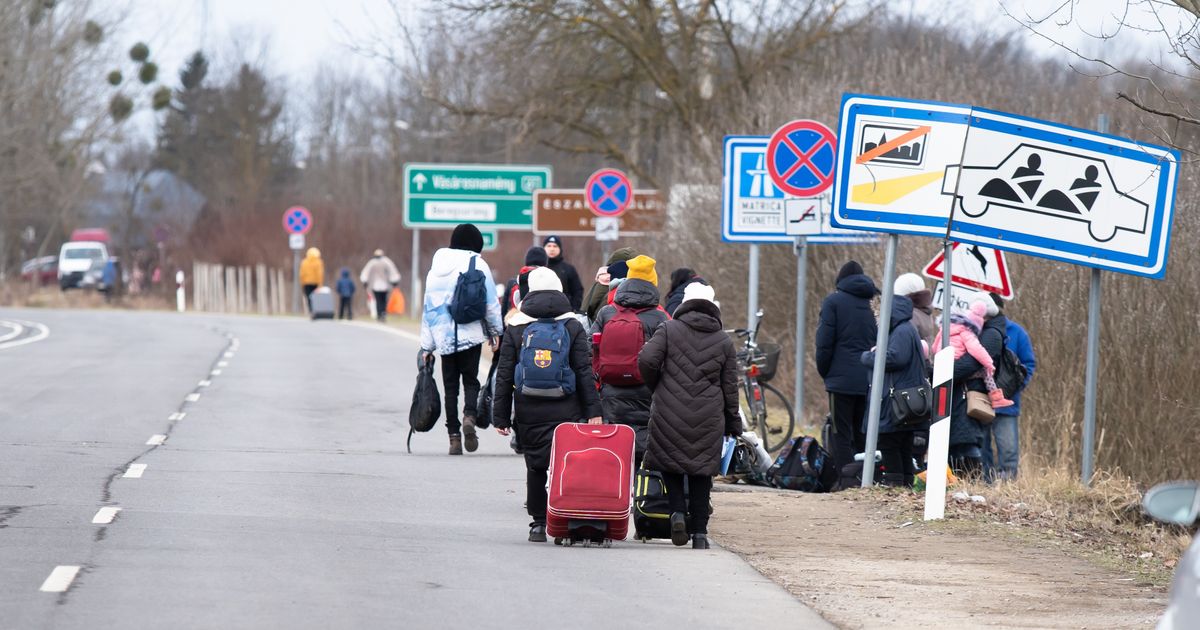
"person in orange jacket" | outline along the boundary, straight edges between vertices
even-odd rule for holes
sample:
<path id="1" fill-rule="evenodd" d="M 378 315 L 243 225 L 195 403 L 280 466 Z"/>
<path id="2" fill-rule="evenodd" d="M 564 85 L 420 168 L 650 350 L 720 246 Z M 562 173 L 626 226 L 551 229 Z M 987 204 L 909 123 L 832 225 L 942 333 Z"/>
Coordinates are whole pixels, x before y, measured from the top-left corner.
<path id="1" fill-rule="evenodd" d="M 323 284 L 324 272 L 324 265 L 318 248 L 312 247 L 307 250 L 306 255 L 299 268 L 300 283 L 302 286 L 308 310 L 311 314 L 311 295 L 317 288 Z"/>

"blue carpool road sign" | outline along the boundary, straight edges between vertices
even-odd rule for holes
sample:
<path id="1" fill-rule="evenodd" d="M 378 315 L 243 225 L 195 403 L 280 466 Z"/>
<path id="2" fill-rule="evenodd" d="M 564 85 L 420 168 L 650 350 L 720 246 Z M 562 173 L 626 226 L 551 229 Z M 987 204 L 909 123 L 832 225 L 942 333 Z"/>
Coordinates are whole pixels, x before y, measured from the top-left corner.
<path id="1" fill-rule="evenodd" d="M 722 240 L 728 242 L 793 243 L 796 237 L 786 235 L 785 201 L 790 198 L 773 183 L 766 166 L 766 153 L 770 138 L 765 136 L 726 136 L 724 143 L 724 173 L 722 193 Z M 869 232 L 833 228 L 829 222 L 829 215 L 822 216 L 822 234 L 807 237 L 808 244 L 843 244 L 876 242 L 877 238 Z"/>
<path id="2" fill-rule="evenodd" d="M 841 138 L 834 194 L 833 221 L 838 227 L 942 237 L 953 205 L 952 240 L 1158 279 L 1165 274 L 1180 156 L 1179 151 L 1073 127 L 964 105 L 848 94 L 843 97 L 839 134 Z"/>

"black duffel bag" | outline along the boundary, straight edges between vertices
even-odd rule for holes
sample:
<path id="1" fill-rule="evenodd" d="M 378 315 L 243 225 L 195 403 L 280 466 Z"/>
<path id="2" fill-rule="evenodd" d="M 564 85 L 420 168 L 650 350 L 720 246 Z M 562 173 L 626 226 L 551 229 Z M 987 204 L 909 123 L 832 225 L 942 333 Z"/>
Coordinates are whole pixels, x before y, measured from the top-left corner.
<path id="1" fill-rule="evenodd" d="M 495 356 L 492 361 L 487 380 L 480 389 L 477 400 L 476 417 L 476 427 L 480 429 L 486 429 L 490 427 L 493 417 L 493 402 L 495 386 L 494 380 L 498 366 L 499 357 Z"/>
<path id="2" fill-rule="evenodd" d="M 410 431 L 407 444 L 408 452 L 411 453 L 411 441 L 413 433 L 430 431 L 437 423 L 441 414 L 441 397 L 434 376 L 434 365 L 435 359 L 433 354 L 422 351 L 418 355 L 418 373 L 409 414 Z"/>

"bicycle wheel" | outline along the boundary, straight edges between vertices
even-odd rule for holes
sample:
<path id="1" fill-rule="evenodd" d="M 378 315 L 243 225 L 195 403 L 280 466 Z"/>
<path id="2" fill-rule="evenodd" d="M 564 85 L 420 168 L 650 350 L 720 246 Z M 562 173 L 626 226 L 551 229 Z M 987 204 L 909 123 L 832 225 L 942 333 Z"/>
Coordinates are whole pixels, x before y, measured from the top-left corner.
<path id="1" fill-rule="evenodd" d="M 769 384 L 759 383 L 763 392 L 764 414 L 761 422 L 757 428 L 764 446 L 768 451 L 773 452 L 783 447 L 792 438 L 795 428 L 794 410 L 792 404 L 782 392 Z M 781 433 L 771 433 L 769 417 L 780 419 L 786 415 L 786 419 L 773 424 L 782 428 Z M 770 413 L 773 408 L 775 413 Z"/>

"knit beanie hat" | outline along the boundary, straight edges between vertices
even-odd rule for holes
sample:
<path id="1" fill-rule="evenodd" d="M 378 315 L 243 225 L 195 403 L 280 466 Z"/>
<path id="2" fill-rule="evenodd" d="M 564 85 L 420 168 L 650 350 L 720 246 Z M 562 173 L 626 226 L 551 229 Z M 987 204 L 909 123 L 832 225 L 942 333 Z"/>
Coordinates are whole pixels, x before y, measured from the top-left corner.
<path id="1" fill-rule="evenodd" d="M 905 273 L 898 277 L 894 284 L 894 295 L 907 296 L 918 292 L 927 288 L 921 277 L 914 273 Z"/>
<path id="2" fill-rule="evenodd" d="M 555 291 L 562 292 L 562 284 L 558 275 L 552 270 L 547 267 L 539 267 L 529 272 L 528 284 L 530 293 L 538 291 Z"/>
<path id="3" fill-rule="evenodd" d="M 548 255 L 542 247 L 534 246 L 529 248 L 525 254 L 524 263 L 527 266 L 548 266 Z"/>
<path id="4" fill-rule="evenodd" d="M 641 279 L 657 286 L 657 274 L 655 268 L 655 260 L 645 255 L 640 255 L 627 261 L 629 279 Z"/>
<path id="5" fill-rule="evenodd" d="M 384 255 L 384 251 L 381 249 L 378 249 L 374 250 L 373 255 L 375 257 L 381 257 Z"/>
<path id="6" fill-rule="evenodd" d="M 624 279 L 627 277 L 629 269 L 628 266 L 628 261 L 621 260 L 611 264 L 608 267 L 608 271 L 612 280 Z"/>
<path id="7" fill-rule="evenodd" d="M 989 293 L 980 291 L 973 294 L 971 300 L 971 310 L 974 311 L 974 307 L 976 303 L 984 303 L 984 308 L 985 318 L 992 318 L 999 314 L 999 309 L 996 304 L 992 299 Z"/>
<path id="8" fill-rule="evenodd" d="M 616 250 L 612 253 L 607 262 L 609 266 L 619 261 L 627 261 L 637 256 L 638 254 L 632 247 L 624 247 Z"/>
<path id="9" fill-rule="evenodd" d="M 698 283 L 691 283 L 685 287 L 683 302 L 691 300 L 706 300 L 715 304 L 715 291 L 711 286 Z"/>
<path id="10" fill-rule="evenodd" d="M 863 267 L 857 261 L 851 260 L 844 264 L 837 275 L 835 282 L 839 282 L 843 279 L 851 275 L 863 274 Z"/>
<path id="11" fill-rule="evenodd" d="M 545 247 L 545 245 L 552 243 L 559 246 L 561 249 L 562 243 L 560 237 L 556 235 L 548 235 L 543 241 L 542 247 Z"/>
<path id="12" fill-rule="evenodd" d="M 976 300 L 970 304 L 968 311 L 965 315 L 977 328 L 982 329 L 984 321 L 988 316 L 987 313 L 988 309 L 986 304 L 982 301 Z"/>
<path id="13" fill-rule="evenodd" d="M 476 253 L 481 253 L 484 245 L 482 234 L 477 227 L 469 223 L 466 223 L 457 225 L 453 230 L 450 242 L 450 248 L 455 249 L 472 251 Z"/>

